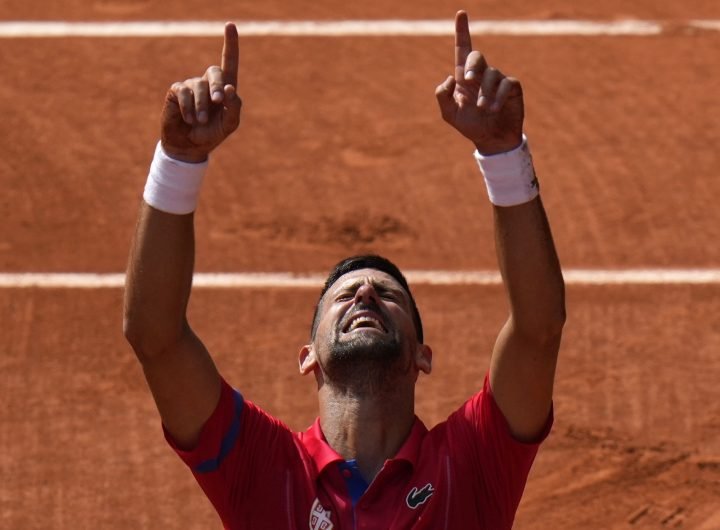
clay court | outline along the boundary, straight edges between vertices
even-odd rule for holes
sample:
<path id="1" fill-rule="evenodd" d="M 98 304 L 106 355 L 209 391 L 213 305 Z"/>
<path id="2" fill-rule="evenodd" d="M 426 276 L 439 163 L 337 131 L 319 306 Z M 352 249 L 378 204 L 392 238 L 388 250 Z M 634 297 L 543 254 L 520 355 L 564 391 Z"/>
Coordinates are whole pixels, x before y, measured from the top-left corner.
<path id="1" fill-rule="evenodd" d="M 171 8 L 153 0 L 75 0 L 49 5 L 9 0 L 2 2 L 1 21 L 130 21 L 447 20 L 447 36 L 241 36 L 240 93 L 245 103 L 240 130 L 214 154 L 196 217 L 197 272 L 322 274 L 345 255 L 370 251 L 388 256 L 406 270 L 449 274 L 446 284 L 418 281 L 414 289 L 434 356 L 434 373 L 419 382 L 417 413 L 428 426 L 441 421 L 481 385 L 495 337 L 508 312 L 503 290 L 497 283 L 459 282 L 458 271 L 496 271 L 490 207 L 468 144 L 440 120 L 433 91 L 453 67 L 452 15 L 465 7 L 473 20 L 642 20 L 660 23 L 661 32 L 645 35 L 477 35 L 473 41 L 490 62 L 523 81 L 527 111 L 526 126 L 561 262 L 567 273 L 568 316 L 555 387 L 555 424 L 535 463 L 516 520 L 515 529 L 720 529 L 720 157 L 720 31 L 691 24 L 691 20 L 720 20 L 720 3 L 712 0 L 608 2 L 554 0 L 457 5 L 450 2 L 266 3 L 184 0 Z M 219 61 L 223 26 L 214 37 L 0 37 L 0 59 L 6 79 L 0 86 L 4 141 L 0 143 L 1 273 L 7 273 L 0 289 L 0 527 L 10 529 L 219 528 L 219 520 L 189 472 L 164 442 L 157 413 L 135 357 L 122 336 L 122 289 L 116 286 L 21 286 L 18 273 L 120 273 L 124 270 L 140 198 L 157 137 L 162 100 L 167 86 Z M 270 285 L 198 287 L 190 300 L 190 321 L 227 379 L 252 400 L 296 429 L 305 429 L 316 416 L 315 381 L 297 374 L 296 353 L 306 341 L 319 286 Z M 669 269 L 683 272 L 676 278 L 661 275 Z"/>

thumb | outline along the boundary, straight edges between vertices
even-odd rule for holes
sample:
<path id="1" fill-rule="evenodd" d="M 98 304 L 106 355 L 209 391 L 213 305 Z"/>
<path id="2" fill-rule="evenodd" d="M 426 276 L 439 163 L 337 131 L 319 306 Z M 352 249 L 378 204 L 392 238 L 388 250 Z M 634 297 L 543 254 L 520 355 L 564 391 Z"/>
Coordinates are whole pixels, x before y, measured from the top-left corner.
<path id="1" fill-rule="evenodd" d="M 455 88 L 456 82 L 453 76 L 448 76 L 448 78 L 436 88 L 435 94 L 439 105 L 441 114 L 444 120 L 452 124 L 457 109 L 457 105 L 454 99 L 453 94 Z"/>
<path id="2" fill-rule="evenodd" d="M 234 86 L 227 84 L 224 88 L 224 107 L 222 115 L 222 128 L 226 137 L 236 130 L 239 125 L 240 119 L 240 114 L 242 105 L 242 101 L 237 94 Z"/>

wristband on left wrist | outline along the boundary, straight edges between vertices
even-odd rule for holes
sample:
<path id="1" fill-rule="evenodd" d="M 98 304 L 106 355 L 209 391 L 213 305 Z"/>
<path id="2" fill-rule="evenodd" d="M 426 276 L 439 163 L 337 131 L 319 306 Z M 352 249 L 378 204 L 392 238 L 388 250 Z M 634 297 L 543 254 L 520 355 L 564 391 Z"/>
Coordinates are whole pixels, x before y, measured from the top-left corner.
<path id="1" fill-rule="evenodd" d="M 529 202 L 539 195 L 539 184 L 535 174 L 532 158 L 526 136 L 523 135 L 521 144 L 515 150 L 493 155 L 482 155 L 476 149 L 474 156 L 484 177 L 490 201 L 497 206 L 513 206 Z"/>

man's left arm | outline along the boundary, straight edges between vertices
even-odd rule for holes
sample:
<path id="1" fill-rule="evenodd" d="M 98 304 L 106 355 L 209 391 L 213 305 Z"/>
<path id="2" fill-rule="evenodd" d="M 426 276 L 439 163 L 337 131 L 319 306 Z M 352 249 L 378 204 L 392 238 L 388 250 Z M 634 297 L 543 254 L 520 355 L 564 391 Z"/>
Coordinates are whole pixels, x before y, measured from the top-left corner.
<path id="1" fill-rule="evenodd" d="M 523 135 L 524 105 L 522 88 L 518 80 L 507 76 L 488 64 L 481 53 L 472 50 L 467 13 L 460 11 L 456 17 L 455 72 L 436 88 L 436 94 L 443 119 L 476 145 L 476 157 L 484 173 L 494 211 L 495 235 L 499 265 L 510 302 L 510 315 L 495 344 L 490 367 L 490 385 L 495 401 L 506 418 L 513 436 L 522 441 L 533 441 L 541 434 L 547 422 L 551 408 L 554 376 L 562 329 L 565 321 L 564 283 L 546 215 L 541 202 L 526 139 Z"/>
<path id="2" fill-rule="evenodd" d="M 520 440 L 533 440 L 541 434 L 549 416 L 552 400 L 554 377 L 562 330 L 565 321 L 564 284 L 550 229 L 541 200 L 537 197 L 528 203 L 509 207 L 494 206 L 495 239 L 499 265 L 510 302 L 510 315 L 499 335 L 494 348 L 490 368 L 490 384 L 494 398 L 507 421 L 514 436 Z"/>

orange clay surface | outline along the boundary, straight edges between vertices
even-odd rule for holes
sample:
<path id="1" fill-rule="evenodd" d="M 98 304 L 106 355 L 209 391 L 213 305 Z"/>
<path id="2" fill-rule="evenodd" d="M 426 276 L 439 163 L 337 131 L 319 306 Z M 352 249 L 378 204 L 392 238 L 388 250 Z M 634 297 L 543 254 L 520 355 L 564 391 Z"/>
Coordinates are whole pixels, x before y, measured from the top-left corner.
<path id="1" fill-rule="evenodd" d="M 241 94 L 245 103 L 240 131 L 214 154 L 197 215 L 197 271 L 210 272 L 324 272 L 345 255 L 369 250 L 387 255 L 405 269 L 495 269 L 491 211 L 468 144 L 441 121 L 432 92 L 452 69 L 453 38 L 263 38 L 241 38 Z M 498 37 L 474 39 L 491 63 L 522 80 L 526 95 L 528 133 L 561 261 L 566 268 L 720 267 L 720 154 L 720 32 L 671 31 L 655 37 Z M 555 387 L 555 426 L 534 465 L 516 520 L 516 529 L 676 528 L 718 530 L 720 522 L 720 286 L 568 286 L 568 318 Z M 121 333 L 122 295 L 120 289 L 0 289 L 0 527 L 10 529 L 199 529 L 219 527 L 218 518 L 187 470 L 166 445 L 140 368 Z M 2 39 L 0 103 L 4 133 L 0 148 L 0 272 L 122 272 L 145 178 L 158 132 L 159 111 L 166 87 L 219 61 L 219 38 Z M 317 289 L 196 290 L 190 304 L 190 322 L 213 354 L 224 376 L 246 396 L 297 429 L 305 429 L 316 415 L 314 380 L 297 375 L 296 354 L 307 337 Z M 435 356 L 434 374 L 419 381 L 417 411 L 428 426 L 442 420 L 481 385 L 495 336 L 508 310 L 502 287 L 416 286 L 416 295 Z M 73 2 L 4 1 L 0 17 L 6 20 L 236 20 L 378 18 L 451 18 L 457 6 L 447 2 L 363 3 L 219 2 L 213 10 L 198 0 L 169 3 L 141 0 Z M 532 6 L 516 0 L 469 6 L 471 18 L 647 18 L 673 23 L 695 18 L 720 18 L 720 3 L 708 0 L 685 2 L 544 0 Z"/>

